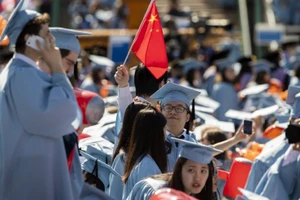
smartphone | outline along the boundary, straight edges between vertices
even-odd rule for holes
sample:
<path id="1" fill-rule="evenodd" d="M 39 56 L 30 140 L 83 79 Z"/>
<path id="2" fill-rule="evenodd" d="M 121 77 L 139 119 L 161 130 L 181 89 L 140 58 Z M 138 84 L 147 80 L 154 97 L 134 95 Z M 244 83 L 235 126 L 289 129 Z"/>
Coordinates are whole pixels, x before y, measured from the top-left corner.
<path id="1" fill-rule="evenodd" d="M 251 135 L 252 133 L 252 123 L 253 125 L 252 121 L 248 120 L 244 120 L 244 125 L 243 130 L 244 134 L 246 134 Z"/>
<path id="2" fill-rule="evenodd" d="M 292 124 L 289 124 L 285 132 L 286 134 L 286 138 L 288 139 L 288 143 L 291 144 L 297 143 L 300 142 L 300 125 L 291 123 Z"/>
<path id="3" fill-rule="evenodd" d="M 30 35 L 26 42 L 26 45 L 38 51 L 41 50 L 37 47 L 36 43 L 36 40 L 38 40 L 42 46 L 45 46 L 45 42 L 43 38 L 39 36 L 35 35 L 32 35 L 31 37 Z"/>

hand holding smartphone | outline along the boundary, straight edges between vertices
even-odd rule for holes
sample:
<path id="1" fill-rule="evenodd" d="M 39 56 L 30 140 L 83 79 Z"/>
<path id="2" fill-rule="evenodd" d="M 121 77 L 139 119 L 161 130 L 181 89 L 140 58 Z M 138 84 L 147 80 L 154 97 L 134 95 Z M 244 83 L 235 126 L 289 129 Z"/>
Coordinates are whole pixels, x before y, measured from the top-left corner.
<path id="1" fill-rule="evenodd" d="M 252 130 L 253 122 L 249 120 L 244 120 L 244 125 L 243 130 L 244 134 L 251 135 L 252 134 Z"/>
<path id="2" fill-rule="evenodd" d="M 36 35 L 32 35 L 30 36 L 29 36 L 26 42 L 26 45 L 38 51 L 39 51 L 41 50 L 37 47 L 36 43 L 36 39 L 37 40 L 40 42 L 41 46 L 45 47 L 45 40 L 41 37 Z"/>

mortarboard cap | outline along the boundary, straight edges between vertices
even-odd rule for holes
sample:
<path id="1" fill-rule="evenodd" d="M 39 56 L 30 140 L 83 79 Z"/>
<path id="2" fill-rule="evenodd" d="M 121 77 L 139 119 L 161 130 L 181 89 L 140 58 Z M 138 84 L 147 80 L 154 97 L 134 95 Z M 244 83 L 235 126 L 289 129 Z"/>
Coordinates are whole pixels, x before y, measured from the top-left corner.
<path id="1" fill-rule="evenodd" d="M 199 106 L 200 105 L 195 105 L 195 111 L 203 112 L 206 113 L 210 113 L 211 114 L 215 112 L 215 109 L 207 107 Z M 192 106 L 190 106 L 190 110 L 192 110 Z"/>
<path id="2" fill-rule="evenodd" d="M 239 199 L 246 200 L 270 200 L 266 197 L 264 197 L 249 191 L 241 188 L 238 188 L 239 190 L 243 195 L 244 196 Z"/>
<path id="3" fill-rule="evenodd" d="M 98 136 L 93 136 L 80 140 L 79 144 L 79 148 L 85 151 L 103 162 L 107 164 L 109 164 L 111 163 L 114 147 L 114 146 L 112 143 L 105 139 Z"/>
<path id="4" fill-rule="evenodd" d="M 153 94 L 152 94 L 150 98 L 160 101 L 161 101 L 162 106 L 163 105 L 168 102 L 183 102 L 189 106 L 190 106 L 190 102 L 200 94 L 200 92 L 190 87 L 183 86 L 173 83 L 169 82 Z"/>
<path id="5" fill-rule="evenodd" d="M 111 173 L 116 176 L 120 178 L 121 181 L 121 175 L 118 174 L 111 166 L 107 164 L 102 161 L 98 157 L 94 156 L 95 154 L 87 152 L 81 150 L 80 153 L 86 159 L 82 164 L 82 169 L 90 173 L 93 173 L 95 166 L 96 165 L 98 165 L 98 169 L 97 175 L 98 173 L 98 178 L 102 181 L 106 189 L 108 188 L 109 184 L 109 177 Z"/>
<path id="6" fill-rule="evenodd" d="M 182 144 L 183 146 L 179 154 L 179 157 L 182 157 L 193 161 L 200 164 L 208 164 L 212 161 L 214 152 L 219 152 L 219 153 L 223 152 L 223 151 L 216 149 L 211 146 L 203 145 L 199 143 L 192 142 L 185 140 L 175 138 L 171 137 L 170 139 L 176 142 L 178 142 Z"/>
<path id="7" fill-rule="evenodd" d="M 190 70 L 194 69 L 198 70 L 202 68 L 203 69 L 205 69 L 207 66 L 208 65 L 204 62 L 202 62 L 196 59 L 192 58 L 187 58 L 189 59 L 182 60 L 180 63 L 180 65 L 182 65 L 184 70 L 184 74 L 187 74 Z"/>
<path id="8" fill-rule="evenodd" d="M 236 63 L 230 59 L 226 58 L 224 59 L 217 60 L 213 63 L 218 67 L 219 70 L 224 70 L 225 68 L 232 67 L 233 69 L 233 65 Z"/>
<path id="9" fill-rule="evenodd" d="M 249 119 L 253 119 L 259 116 L 267 116 L 276 113 L 278 111 L 279 107 L 278 105 L 274 105 L 272 106 L 271 106 L 257 110 L 252 113 L 243 111 L 235 110 L 231 110 L 233 109 L 228 110 L 225 114 L 225 116 L 229 118 L 242 120 Z"/>
<path id="10" fill-rule="evenodd" d="M 55 27 L 50 28 L 50 30 L 55 38 L 56 46 L 60 49 L 64 49 L 69 50 L 78 54 L 80 54 L 81 49 L 79 41 L 77 37 L 77 36 L 82 35 L 91 35 L 91 33 L 87 32 L 79 31 L 70 29 Z"/>
<path id="11" fill-rule="evenodd" d="M 41 14 L 37 12 L 32 10 L 28 10 L 24 9 L 23 5 L 25 0 L 20 0 L 18 4 L 10 16 L 6 26 L 2 33 L 0 40 L 1 41 L 6 37 L 4 36 L 8 36 L 10 44 L 11 45 L 15 45 L 16 42 L 25 25 L 31 20 L 35 18 Z"/>
<path id="12" fill-rule="evenodd" d="M 268 90 L 269 86 L 269 84 L 259 84 L 261 85 L 256 85 L 246 88 L 242 90 L 238 93 L 239 97 L 242 97 L 243 98 L 250 95 L 255 95 L 263 92 L 267 90 Z"/>
<path id="13" fill-rule="evenodd" d="M 296 86 L 289 86 L 288 91 L 288 93 L 286 101 L 287 104 L 292 106 L 293 105 L 295 101 L 295 97 L 300 91 L 300 87 Z"/>
<path id="14" fill-rule="evenodd" d="M 262 59 L 260 60 L 254 61 L 249 64 L 254 67 L 254 70 L 255 74 L 262 72 L 270 73 L 270 69 L 275 66 L 270 62 L 266 60 Z"/>
<path id="15" fill-rule="evenodd" d="M 115 66 L 115 62 L 114 62 L 108 58 L 106 57 L 94 55 L 90 55 L 89 58 L 94 64 L 96 64 L 97 67 L 101 67 L 101 69 L 108 67 L 113 67 Z"/>
<path id="16" fill-rule="evenodd" d="M 214 117 L 208 114 L 200 112 L 196 111 L 198 112 L 195 112 L 196 116 L 204 120 L 204 124 L 217 127 L 218 128 L 222 131 L 226 132 L 231 133 L 235 132 L 235 128 L 234 123 L 230 122 L 220 121 L 218 120 Z"/>
<path id="17" fill-rule="evenodd" d="M 215 110 L 219 108 L 220 107 L 220 103 L 206 96 L 200 95 L 198 95 L 195 100 L 195 104 L 202 105 L 202 106 L 211 108 Z"/>
<path id="18" fill-rule="evenodd" d="M 94 187 L 93 186 L 86 183 L 83 183 L 82 189 L 80 195 L 80 200 L 100 200 L 98 199 L 105 200 L 115 200 L 115 199 L 109 196 L 102 191 Z"/>

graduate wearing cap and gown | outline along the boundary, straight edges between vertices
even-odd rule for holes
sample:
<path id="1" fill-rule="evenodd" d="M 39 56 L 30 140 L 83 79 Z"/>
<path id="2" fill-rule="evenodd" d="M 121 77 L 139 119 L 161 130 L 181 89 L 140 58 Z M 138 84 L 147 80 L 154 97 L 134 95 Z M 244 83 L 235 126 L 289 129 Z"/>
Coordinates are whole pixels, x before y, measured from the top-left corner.
<path id="1" fill-rule="evenodd" d="M 167 121 L 166 129 L 167 137 L 166 141 L 167 141 L 171 144 L 170 151 L 168 155 L 168 161 L 169 167 L 168 171 L 172 171 L 178 158 L 178 156 L 181 146 L 169 138 L 174 137 L 179 137 L 185 140 L 190 141 L 197 143 L 194 133 L 190 132 L 189 134 L 184 128 L 185 124 L 190 120 L 189 108 L 192 100 L 198 96 L 200 92 L 192 88 L 183 86 L 176 84 L 172 83 L 168 83 L 152 95 L 151 94 L 150 98 L 160 101 L 161 109 L 164 116 L 166 117 Z"/>
<path id="2" fill-rule="evenodd" d="M 185 81 L 179 84 L 195 88 L 203 88 L 202 82 L 203 80 L 202 76 L 204 71 L 207 67 L 207 64 L 204 62 L 202 62 L 194 58 L 189 58 L 184 60 L 179 64 L 183 66 L 183 72 L 185 77 Z"/>
<path id="3" fill-rule="evenodd" d="M 0 199 L 79 199 L 74 194 L 71 186 L 72 182 L 69 174 L 63 139 L 64 135 L 74 132 L 74 128 L 71 123 L 77 118 L 77 105 L 72 87 L 65 75 L 60 61 L 58 57 L 59 53 L 55 48 L 53 37 L 49 31 L 47 22 L 41 26 L 41 29 L 38 34 L 44 38 L 48 43 L 47 49 L 34 50 L 33 48 L 24 45 L 25 49 L 24 53 L 16 53 L 10 62 L 1 74 L 0 81 L 0 104 L 1 108 L 0 119 L 0 142 L 1 146 L 0 173 Z M 1 41 L 7 34 L 11 45 L 15 45 L 21 33 L 28 22 L 40 16 L 37 12 L 23 9 L 24 0 L 21 0 L 11 15 L 7 25 L 1 37 Z M 53 71 L 51 77 L 39 69 L 35 63 L 40 56 L 44 57 Z M 16 44 L 16 51 L 20 47 Z M 43 14 L 42 18 L 48 18 Z M 49 58 L 50 54 L 54 57 Z"/>
<path id="4" fill-rule="evenodd" d="M 53 27 L 49 29 L 55 38 L 56 44 L 60 50 L 62 55 L 62 62 L 67 75 L 69 77 L 73 76 L 74 66 L 80 53 L 81 49 L 79 41 L 77 38 L 78 35 L 91 35 L 91 33 L 56 27 Z M 77 138 L 78 136 L 76 132 L 63 136 L 67 156 L 70 174 L 72 180 L 72 184 L 74 196 L 79 196 L 83 183 L 77 144 Z M 75 120 L 73 123 L 75 129 L 78 129 L 83 122 L 86 118 L 84 113 L 77 107 L 77 112 L 79 113 L 80 119 Z M 67 56 L 62 53 L 63 51 L 68 51 Z M 76 91 L 73 92 L 76 94 Z"/>
<path id="5" fill-rule="evenodd" d="M 106 73 L 107 69 L 107 68 L 111 68 L 114 67 L 115 63 L 109 59 L 105 57 L 94 55 L 90 55 L 89 58 L 92 62 L 90 76 L 87 76 L 80 86 L 80 88 L 86 90 L 97 93 L 98 94 L 104 98 L 108 96 L 116 95 L 117 94 L 113 92 L 114 87 L 110 82 L 109 80 L 105 80 L 108 78 L 109 74 Z"/>
<path id="6" fill-rule="evenodd" d="M 165 85 L 151 96 L 151 98 L 160 101 L 162 113 L 167 119 L 166 131 L 167 135 L 166 142 L 171 146 L 167 146 L 168 160 L 168 171 L 172 171 L 178 158 L 179 153 L 182 146 L 176 142 L 170 139 L 174 137 L 180 138 L 184 140 L 193 142 L 198 143 L 194 134 L 186 129 L 184 128 L 186 123 L 190 120 L 190 112 L 188 111 L 191 101 L 201 93 L 199 91 L 189 87 L 187 87 L 172 83 L 168 83 Z M 242 129 L 240 127 L 235 136 L 223 142 L 218 143 L 214 145 L 214 147 L 221 150 L 225 150 L 246 138 L 246 135 L 242 133 Z"/>
<path id="7" fill-rule="evenodd" d="M 221 121 L 228 121 L 228 119 L 225 115 L 226 112 L 231 109 L 240 110 L 240 103 L 238 98 L 236 89 L 234 88 L 234 84 L 233 82 L 235 78 L 233 67 L 234 62 L 228 59 L 224 59 L 216 61 L 216 65 L 217 65 L 221 72 L 222 77 L 223 81 L 219 83 L 214 85 L 211 97 L 215 100 L 220 103 L 220 107 L 216 110 L 216 118 Z"/>
<path id="8" fill-rule="evenodd" d="M 276 161 L 279 157 L 280 157 L 286 152 L 290 145 L 289 145 L 284 133 L 281 134 L 281 135 L 274 139 L 268 142 L 262 152 L 255 159 L 252 165 L 252 166 L 246 185 L 246 189 L 252 192 L 255 192 L 257 186 L 263 176 L 268 170 Z M 294 87 L 290 86 L 288 92 L 287 104 L 293 105 L 295 101 L 295 96 L 299 91 L 300 93 L 300 87 Z"/>
<path id="9" fill-rule="evenodd" d="M 220 153 L 222 151 L 215 149 L 211 146 L 208 146 L 180 139 L 174 138 L 169 138 L 174 142 L 179 143 L 182 147 L 179 153 L 179 158 L 184 158 L 199 164 L 207 165 L 212 162 L 213 157 L 213 153 L 216 152 Z M 135 199 L 144 200 L 149 200 L 154 193 L 161 188 L 170 187 L 171 178 L 163 178 L 166 180 L 162 180 L 162 178 L 148 178 L 141 181 L 136 184 L 129 195 L 127 200 Z M 202 186 L 202 188 L 199 193 L 205 188 L 207 181 Z M 206 188 L 207 190 L 211 189 L 211 193 L 213 193 L 212 188 Z M 180 176 L 182 179 L 182 171 L 180 171 Z M 212 174 L 207 177 L 212 178 Z M 190 186 L 184 186 L 184 188 L 188 188 Z M 195 196 L 195 193 L 189 195 Z M 166 174 L 165 174 L 165 176 L 171 176 Z M 173 173 L 172 176 L 176 176 Z M 193 170 L 196 171 L 196 169 Z"/>
<path id="10" fill-rule="evenodd" d="M 297 182 L 299 177 L 295 176 L 298 172 L 298 167 L 299 167 L 298 163 L 300 155 L 300 150 L 293 150 L 293 145 L 289 145 L 288 150 L 280 157 L 276 161 L 271 167 L 265 174 L 261 180 L 256 188 L 255 193 L 260 194 L 269 198 L 273 200 L 280 199 L 299 199 L 300 195 L 299 188 L 297 188 Z M 292 119 L 300 119 L 300 93 L 293 97 L 295 98 L 288 102 L 294 101 L 293 108 L 291 116 Z"/>

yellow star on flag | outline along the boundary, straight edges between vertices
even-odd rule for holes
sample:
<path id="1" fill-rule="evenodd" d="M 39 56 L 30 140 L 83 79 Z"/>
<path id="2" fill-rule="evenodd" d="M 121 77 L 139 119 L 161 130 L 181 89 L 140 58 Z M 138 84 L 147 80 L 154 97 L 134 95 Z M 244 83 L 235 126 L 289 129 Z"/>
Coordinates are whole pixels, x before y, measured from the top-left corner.
<path id="1" fill-rule="evenodd" d="M 149 23 L 150 22 L 158 21 L 156 17 L 158 16 L 156 15 L 151 15 L 151 19 L 149 19 Z"/>

